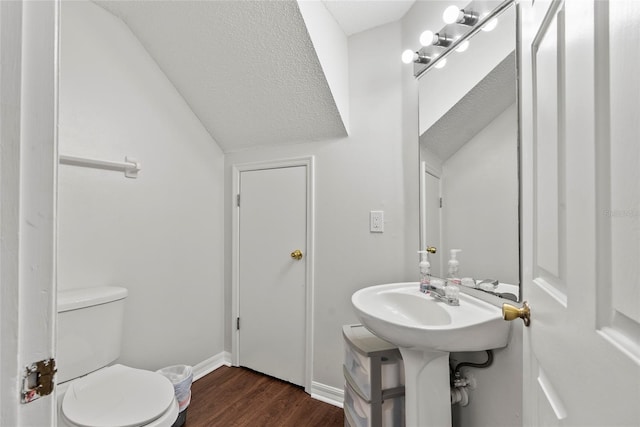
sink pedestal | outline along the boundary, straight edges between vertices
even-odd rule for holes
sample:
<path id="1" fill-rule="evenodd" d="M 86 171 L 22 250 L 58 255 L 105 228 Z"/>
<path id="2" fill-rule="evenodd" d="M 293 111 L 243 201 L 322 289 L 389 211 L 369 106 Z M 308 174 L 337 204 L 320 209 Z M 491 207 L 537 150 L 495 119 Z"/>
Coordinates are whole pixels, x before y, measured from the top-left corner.
<path id="1" fill-rule="evenodd" d="M 403 357 L 405 373 L 405 414 L 407 427 L 432 427 L 451 426 L 450 382 L 449 377 L 449 352 L 430 350 L 409 349 L 400 347 L 400 351 Z"/>

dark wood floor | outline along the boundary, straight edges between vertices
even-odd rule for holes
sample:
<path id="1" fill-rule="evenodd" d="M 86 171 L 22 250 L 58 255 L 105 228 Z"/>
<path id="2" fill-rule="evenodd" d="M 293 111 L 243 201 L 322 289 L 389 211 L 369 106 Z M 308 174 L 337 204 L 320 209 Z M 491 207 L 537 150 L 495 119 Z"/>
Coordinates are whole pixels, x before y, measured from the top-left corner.
<path id="1" fill-rule="evenodd" d="M 187 411 L 185 427 L 229 427 L 233 426 L 270 427 L 340 427 L 344 426 L 343 409 L 311 398 L 301 387 L 243 368 L 227 367 L 223 366 L 192 384 L 192 399 Z"/>

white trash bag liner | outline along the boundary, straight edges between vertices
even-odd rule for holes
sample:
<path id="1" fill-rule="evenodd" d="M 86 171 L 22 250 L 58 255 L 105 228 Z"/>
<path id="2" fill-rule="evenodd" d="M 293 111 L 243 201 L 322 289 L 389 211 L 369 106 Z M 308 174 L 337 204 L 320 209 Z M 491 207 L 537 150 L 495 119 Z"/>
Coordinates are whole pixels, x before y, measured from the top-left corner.
<path id="1" fill-rule="evenodd" d="M 156 371 L 170 380 L 174 387 L 176 399 L 178 400 L 179 408 L 179 412 L 181 412 L 189 406 L 191 398 L 191 386 L 193 378 L 193 367 L 186 365 L 174 365 Z"/>

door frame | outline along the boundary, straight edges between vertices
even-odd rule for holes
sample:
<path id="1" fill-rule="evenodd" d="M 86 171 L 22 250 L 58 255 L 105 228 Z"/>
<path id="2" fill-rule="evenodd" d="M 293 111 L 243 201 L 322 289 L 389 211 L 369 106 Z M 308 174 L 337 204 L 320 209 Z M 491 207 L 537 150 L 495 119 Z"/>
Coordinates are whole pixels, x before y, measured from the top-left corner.
<path id="1" fill-rule="evenodd" d="M 0 296 L 0 425 L 56 425 L 56 390 L 55 385 L 52 393 L 26 404 L 21 403 L 22 381 L 27 365 L 56 355 L 56 204 L 58 131 L 58 84 L 59 0 L 37 2 L 21 1 L 0 2 L 0 51 L 2 58 L 0 65 L 0 95 L 2 102 L 0 109 L 0 127 L 2 150 L 0 159 Z"/>
<path id="2" fill-rule="evenodd" d="M 439 188 L 439 197 L 442 197 L 442 188 L 441 184 L 442 174 L 442 169 L 427 161 L 421 159 L 419 167 L 420 180 L 419 181 L 419 213 L 420 245 L 419 250 L 425 250 L 430 243 L 427 241 L 426 230 L 426 174 L 429 174 L 440 181 Z M 442 244 L 443 239 L 442 226 L 442 212 L 440 211 L 438 220 L 439 224 L 439 235 L 440 247 Z M 441 273 L 442 271 L 442 265 L 440 265 Z M 437 248 L 437 250 L 441 250 L 441 248 Z"/>
<path id="3" fill-rule="evenodd" d="M 236 327 L 236 319 L 239 315 L 239 233 L 240 219 L 236 198 L 240 191 L 240 176 L 241 172 L 302 166 L 306 166 L 307 190 L 306 270 L 305 278 L 305 361 L 304 388 L 307 393 L 311 392 L 313 364 L 314 276 L 315 197 L 314 191 L 315 187 L 314 155 L 301 157 L 236 164 L 232 165 L 232 184 L 231 205 L 233 210 L 232 215 L 232 305 L 230 322 L 232 341 L 232 353 L 231 357 L 233 366 L 239 366 L 239 331 Z"/>

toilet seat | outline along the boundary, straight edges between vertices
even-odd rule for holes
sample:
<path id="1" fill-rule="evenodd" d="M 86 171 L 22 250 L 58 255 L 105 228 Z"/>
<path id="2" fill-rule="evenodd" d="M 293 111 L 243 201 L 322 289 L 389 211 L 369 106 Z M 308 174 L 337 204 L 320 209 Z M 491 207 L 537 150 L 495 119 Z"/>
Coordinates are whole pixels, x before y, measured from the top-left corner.
<path id="1" fill-rule="evenodd" d="M 65 394 L 62 404 L 62 412 L 67 420 L 78 426 L 87 427 L 136 427 L 148 425 L 164 415 L 175 407 L 174 389 L 170 381 L 161 375 L 153 372 L 128 367 L 121 365 L 113 365 L 90 374 L 71 383 Z"/>

